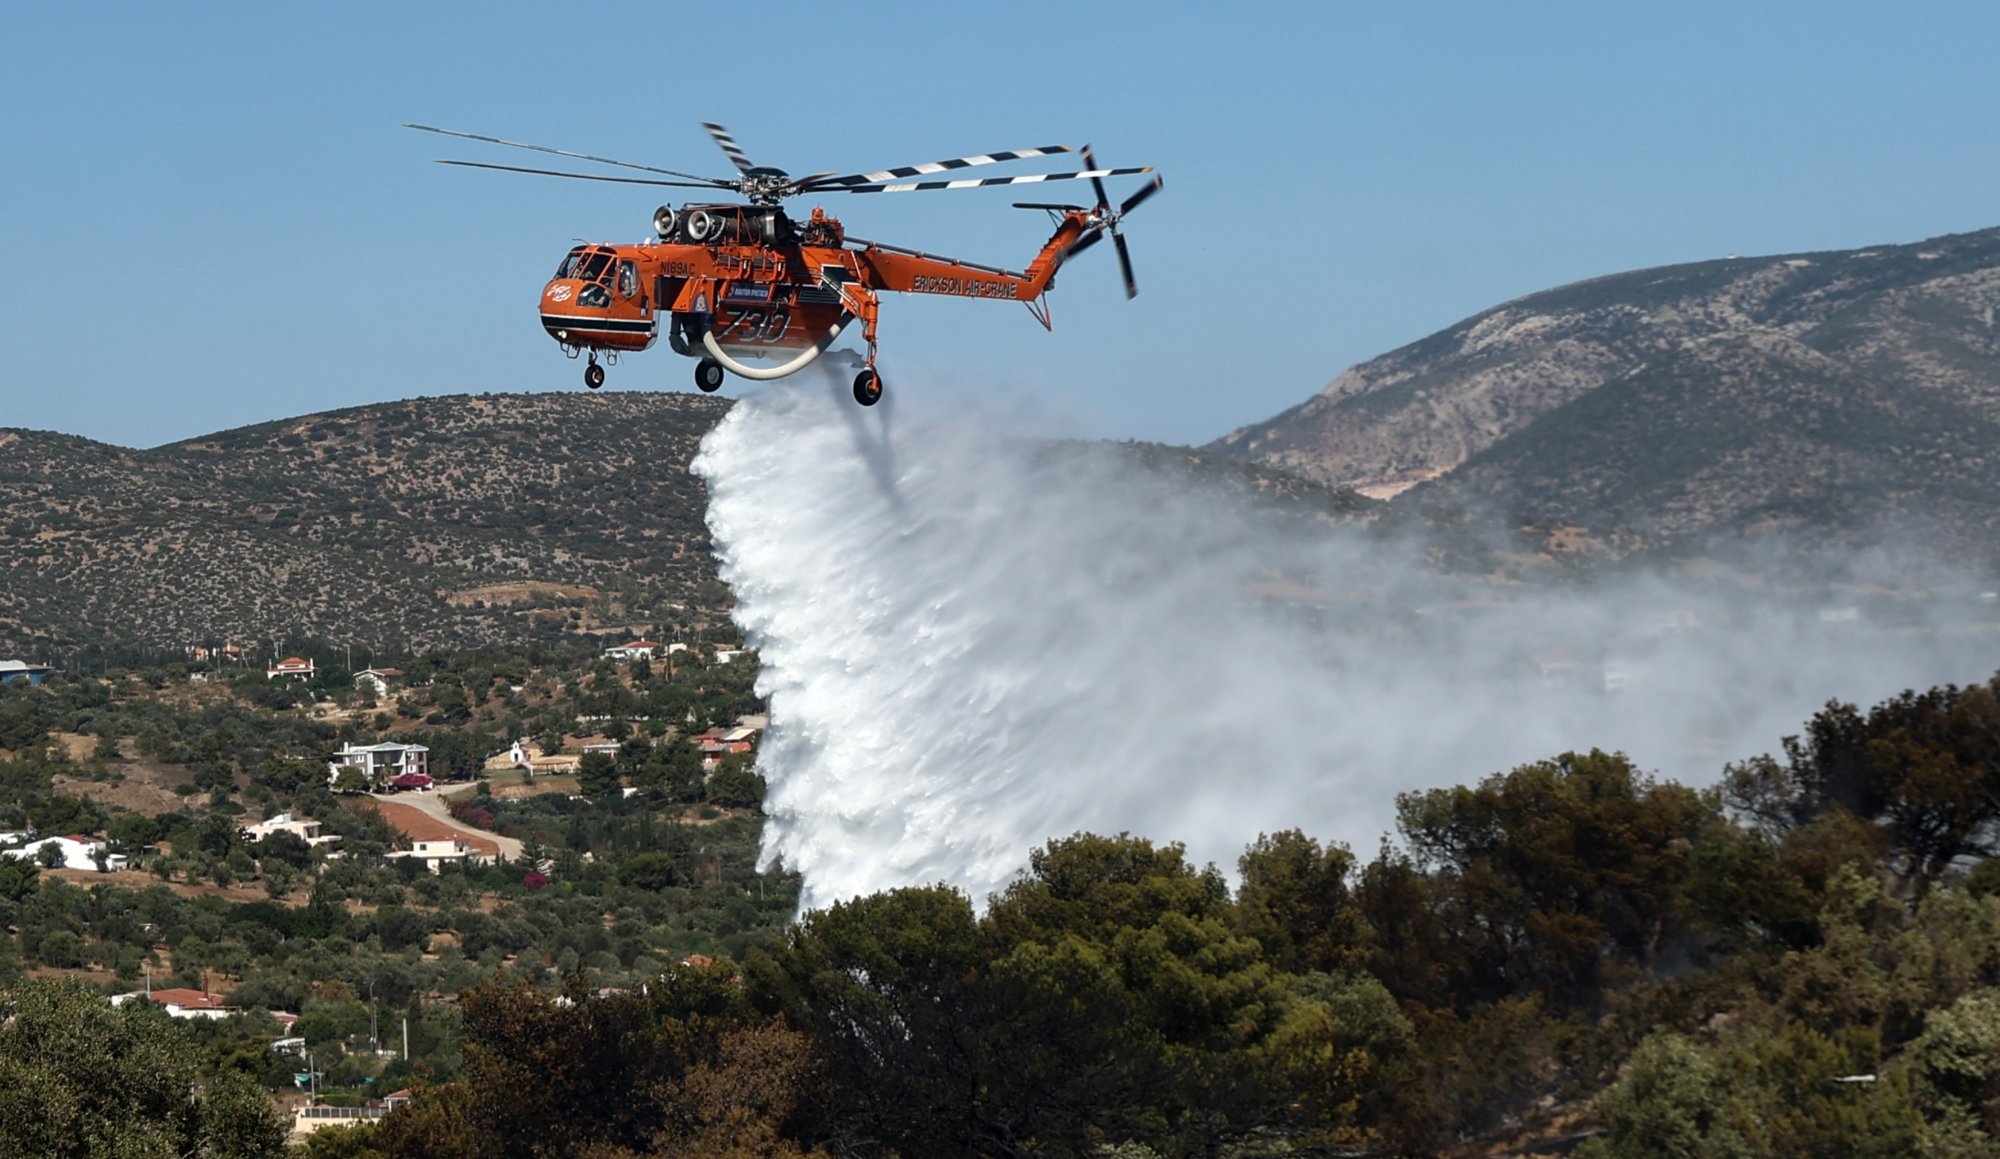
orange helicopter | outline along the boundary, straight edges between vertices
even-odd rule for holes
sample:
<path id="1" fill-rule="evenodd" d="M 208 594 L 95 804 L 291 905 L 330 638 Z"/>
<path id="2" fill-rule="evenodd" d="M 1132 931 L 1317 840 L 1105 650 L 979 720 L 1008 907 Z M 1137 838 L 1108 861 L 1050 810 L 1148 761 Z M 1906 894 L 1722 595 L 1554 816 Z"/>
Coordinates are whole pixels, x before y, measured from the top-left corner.
<path id="1" fill-rule="evenodd" d="M 1052 326 L 1045 295 L 1062 263 L 1110 235 L 1115 243 L 1128 298 L 1137 291 L 1120 221 L 1164 185 L 1158 176 L 1114 208 L 1102 179 L 1151 172 L 1151 167 L 1099 168 L 1088 145 L 1082 151 L 1083 171 L 1005 177 L 911 180 L 991 164 L 1072 152 L 1064 145 L 1005 151 L 853 174 L 819 173 L 796 179 L 780 169 L 754 165 L 722 125 L 703 125 L 739 172 L 735 178 L 714 178 L 414 123 L 410 128 L 656 174 L 673 180 L 611 176 L 451 160 L 443 164 L 628 184 L 735 191 L 749 203 L 662 205 L 653 216 L 653 236 L 636 245 L 582 244 L 567 252 L 539 299 L 542 325 L 571 359 L 586 353 L 585 384 L 594 390 L 605 382 L 604 364 L 653 345 L 664 323 L 674 352 L 699 359 L 694 380 L 704 393 L 720 388 L 726 371 L 750 380 L 774 380 L 801 371 L 825 353 L 858 318 L 868 350 L 853 381 L 853 397 L 864 407 L 879 401 L 884 385 L 876 367 L 879 294 L 886 291 L 1022 301 L 1045 329 Z M 827 193 L 885 193 L 1090 179 L 1096 205 L 1016 203 L 1018 208 L 1047 210 L 1056 230 L 1025 270 L 1018 272 L 847 236 L 840 222 L 816 206 L 802 223 L 780 208 L 786 198 Z M 750 366 L 745 359 L 777 365 Z"/>

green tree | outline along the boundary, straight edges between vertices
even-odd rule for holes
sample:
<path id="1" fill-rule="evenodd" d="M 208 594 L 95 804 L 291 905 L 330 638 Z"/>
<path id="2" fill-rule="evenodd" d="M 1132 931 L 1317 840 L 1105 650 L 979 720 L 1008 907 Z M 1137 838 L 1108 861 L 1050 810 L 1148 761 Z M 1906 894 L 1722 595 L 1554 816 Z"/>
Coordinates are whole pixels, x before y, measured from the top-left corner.
<path id="1" fill-rule="evenodd" d="M 1921 693 L 1906 691 L 1863 714 L 1851 705 L 1832 703 L 1808 722 L 1802 735 L 1784 740 L 1785 761 L 1764 757 L 1730 767 L 1723 786 L 1726 802 L 1771 831 L 1785 833 L 1837 807 L 1882 826 L 1908 880 L 1920 891 L 1929 889 L 1957 858 L 2000 854 L 2000 674 L 1987 683 L 1962 688 L 1948 685 Z"/>
<path id="2" fill-rule="evenodd" d="M 724 759 L 710 776 L 706 788 L 707 798 L 717 805 L 741 808 L 761 808 L 767 787 L 764 778 L 752 770 L 750 758 L 742 755 L 733 755 Z"/>
<path id="3" fill-rule="evenodd" d="M 310 866 L 312 859 L 312 848 L 303 838 L 287 830 L 278 830 L 268 834 L 256 844 L 255 849 L 258 860 L 266 865 L 281 864 L 296 870 L 303 870 Z"/>
<path id="4" fill-rule="evenodd" d="M 55 834 L 89 833 L 97 831 L 104 823 L 103 811 L 88 799 L 62 794 L 52 794 L 32 810 L 34 825 L 40 832 Z"/>
<path id="5" fill-rule="evenodd" d="M 754 951 L 745 963 L 746 979 L 758 1003 L 779 1010 L 814 1038 L 832 1073 L 843 1077 L 832 1116 L 856 1139 L 879 1138 L 900 1155 L 974 1154 L 991 1135 L 1009 1132 L 989 1106 L 991 1033 L 999 1019 L 981 985 L 985 954 L 969 901 L 954 889 L 938 887 L 898 889 L 841 903 L 803 916 L 789 945 L 770 957 Z"/>
<path id="6" fill-rule="evenodd" d="M 0 858 L 0 900 L 18 903 L 35 893 L 39 886 L 40 865 L 24 857 Z"/>
<path id="7" fill-rule="evenodd" d="M 1635 1052 L 1626 1075 L 1595 1102 L 1595 1109 L 1605 1122 L 1605 1135 L 1578 1153 L 1586 1159 L 1700 1159 L 1755 1156 L 1761 1153 L 1737 1126 L 1726 1074 L 1710 1053 L 1677 1034 L 1661 1033 L 1648 1037 Z"/>
<path id="8" fill-rule="evenodd" d="M 1364 894 L 1364 916 L 1386 930 L 1409 925 L 1410 918 L 1389 911 L 1411 903 L 1431 907 L 1436 920 L 1425 932 L 1442 938 L 1407 961 L 1378 960 L 1375 972 L 1395 987 L 1417 969 L 1417 980 L 1438 971 L 1462 1013 L 1478 1003 L 1531 991 L 1545 992 L 1565 1003 L 1592 1003 L 1610 972 L 1650 964 L 1663 945 L 1675 944 L 1687 918 L 1680 896 L 1696 843 L 1716 816 L 1715 806 L 1690 789 L 1644 779 L 1623 755 L 1570 753 L 1490 777 L 1475 788 L 1460 787 L 1398 796 L 1399 823 L 1417 867 L 1431 875 L 1408 896 Z M 1411 950 L 1383 942 L 1393 954 Z"/>
<path id="9" fill-rule="evenodd" d="M 623 861 L 617 869 L 620 882 L 629 887 L 652 893 L 661 892 L 675 884 L 679 876 L 672 857 L 665 853 L 651 852 L 635 855 Z"/>
<path id="10" fill-rule="evenodd" d="M 186 1032 L 148 1002 L 111 1007 L 81 983 L 35 981 L 0 998 L 6 1017 L 0 1017 L 0 1154 L 73 1159 L 169 1159 L 189 1155 L 260 1159 L 282 1155 L 288 1123 L 262 1096 L 226 1080 L 203 1096 L 197 1094 L 197 1052 Z"/>
<path id="11" fill-rule="evenodd" d="M 1243 883 L 1237 895 L 1238 922 L 1243 931 L 1259 940 L 1272 963 L 1290 972 L 1335 972 L 1359 968 L 1367 958 L 1361 917 L 1348 884 L 1354 858 L 1343 845 L 1322 846 L 1296 829 L 1259 837 L 1238 861 Z"/>
<path id="12" fill-rule="evenodd" d="M 617 762 L 611 754 L 600 752 L 589 752 L 584 755 L 580 763 L 579 776 L 579 786 L 583 794 L 594 799 L 604 799 L 616 796 L 621 786 Z"/>

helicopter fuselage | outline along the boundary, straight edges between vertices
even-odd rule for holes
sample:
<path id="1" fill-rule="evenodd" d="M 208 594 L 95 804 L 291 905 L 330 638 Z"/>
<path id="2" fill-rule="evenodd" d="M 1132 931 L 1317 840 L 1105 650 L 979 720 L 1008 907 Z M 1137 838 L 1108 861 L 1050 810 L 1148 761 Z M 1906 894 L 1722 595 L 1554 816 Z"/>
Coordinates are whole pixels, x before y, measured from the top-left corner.
<path id="1" fill-rule="evenodd" d="M 719 358 L 730 370 L 754 378 L 780 377 L 808 365 L 851 321 L 861 321 L 872 367 L 880 291 L 1022 301 L 1032 306 L 1050 286 L 1064 249 L 1091 224 L 1086 213 L 1068 214 L 1025 272 L 1013 272 L 874 243 L 849 243 L 838 221 L 815 209 L 810 220 L 797 224 L 775 206 L 692 205 L 655 214 L 656 237 L 635 245 L 578 245 L 567 254 L 542 292 L 539 306 L 543 327 L 566 351 L 617 354 L 649 349 L 665 330 L 677 354 Z M 746 368 L 743 359 L 781 362 L 777 368 Z"/>

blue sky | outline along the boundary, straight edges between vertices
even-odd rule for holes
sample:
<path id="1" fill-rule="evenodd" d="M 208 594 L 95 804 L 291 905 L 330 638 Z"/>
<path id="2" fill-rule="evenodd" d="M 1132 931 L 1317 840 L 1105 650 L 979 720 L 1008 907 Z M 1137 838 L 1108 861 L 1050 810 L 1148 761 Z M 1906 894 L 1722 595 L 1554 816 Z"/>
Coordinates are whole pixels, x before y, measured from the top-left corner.
<path id="1" fill-rule="evenodd" d="M 580 389 L 580 374 L 535 322 L 538 288 L 572 239 L 638 241 L 661 191 L 452 169 L 433 157 L 532 164 L 533 155 L 399 129 L 415 120 L 697 172 L 729 171 L 697 123 L 725 122 L 755 159 L 794 171 L 855 170 L 1049 142 L 1094 143 L 1105 164 L 1155 164 L 1168 188 L 1127 224 L 1143 293 L 1126 303 L 1108 245 L 1062 274 L 1047 335 L 1016 305 L 891 296 L 884 305 L 882 364 L 891 390 L 1045 415 L 1084 434 L 1200 443 L 1304 400 L 1343 369 L 1517 294 L 1621 269 L 1722 256 L 1848 247 L 2000 225 L 2000 5 L 1460 3 L 1248 4 L 1197 7 L 1154 4 L 411 5 L 17 5 L 0 52 L 0 254 L 0 423 L 144 446 L 262 420 L 418 394 Z M 853 234 L 1016 267 L 1047 235 L 1044 217 L 1007 207 L 1019 190 L 828 198 Z M 613 388 L 689 390 L 693 364 L 660 348 L 611 369 Z"/>

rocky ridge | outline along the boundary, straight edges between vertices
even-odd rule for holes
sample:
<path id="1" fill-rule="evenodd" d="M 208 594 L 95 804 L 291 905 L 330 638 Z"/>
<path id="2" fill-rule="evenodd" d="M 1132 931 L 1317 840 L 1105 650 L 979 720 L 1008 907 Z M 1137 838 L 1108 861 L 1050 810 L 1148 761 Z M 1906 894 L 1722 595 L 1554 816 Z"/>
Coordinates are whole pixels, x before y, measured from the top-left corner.
<path id="1" fill-rule="evenodd" d="M 2000 228 L 1905 245 L 1703 262 L 1612 275 L 1528 295 L 1348 370 L 1311 400 L 1210 444 L 1212 449 L 1375 495 L 1494 505 L 1523 520 L 1639 532 L 1654 539 L 1700 540 L 1775 532 L 1837 544 L 1880 536 L 1886 527 L 1913 534 L 1950 555 L 1991 560 L 2000 492 Z"/>

